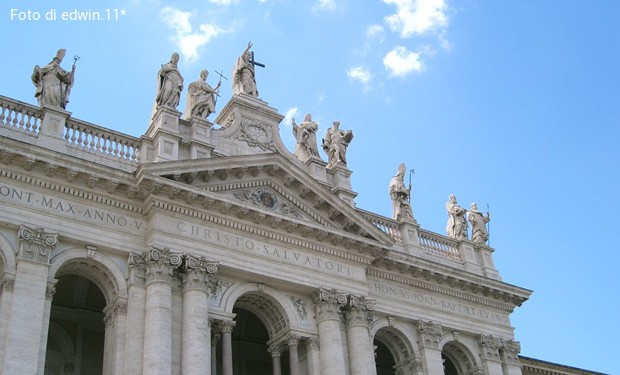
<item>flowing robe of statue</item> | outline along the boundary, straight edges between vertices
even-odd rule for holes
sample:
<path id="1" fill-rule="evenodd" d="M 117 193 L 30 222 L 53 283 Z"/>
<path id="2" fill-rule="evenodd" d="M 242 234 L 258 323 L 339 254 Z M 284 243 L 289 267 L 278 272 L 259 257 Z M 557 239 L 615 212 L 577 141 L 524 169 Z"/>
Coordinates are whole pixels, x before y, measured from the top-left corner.
<path id="1" fill-rule="evenodd" d="M 348 146 L 353 138 L 353 134 L 351 130 L 345 131 L 339 128 L 340 123 L 338 121 L 334 121 L 332 127 L 327 130 L 322 146 L 324 151 L 328 157 L 328 164 L 325 168 L 332 169 L 338 165 L 347 166 L 346 157 L 346 151 Z"/>
<path id="2" fill-rule="evenodd" d="M 43 105 L 65 108 L 68 101 L 68 93 L 73 83 L 73 79 L 75 64 L 71 72 L 64 70 L 60 65 L 65 54 L 65 50 L 61 49 L 50 63 L 41 68 L 37 64 L 34 68 L 31 78 L 33 83 L 36 87 L 35 95 L 41 108 Z"/>
<path id="3" fill-rule="evenodd" d="M 304 162 L 313 157 L 319 158 L 316 137 L 316 132 L 318 129 L 318 125 L 316 122 L 312 121 L 311 114 L 307 114 L 304 120 L 301 124 L 297 125 L 294 119 L 292 120 L 293 133 L 296 139 L 296 143 L 294 151 L 294 155 L 300 160 Z"/>
<path id="4" fill-rule="evenodd" d="M 448 214 L 448 221 L 446 229 L 447 235 L 452 238 L 460 240 L 463 239 L 467 239 L 467 229 L 468 225 L 465 216 L 467 211 L 458 204 L 454 195 L 450 195 L 449 201 L 446 203 L 446 207 Z"/>
<path id="5" fill-rule="evenodd" d="M 490 220 L 489 214 L 484 215 L 477 210 L 477 204 L 472 204 L 470 209 L 467 214 L 467 218 L 472 226 L 472 242 L 479 244 L 485 244 L 488 240 L 488 234 L 487 230 L 486 225 Z"/>
<path id="6" fill-rule="evenodd" d="M 251 54 L 250 49 L 253 44 L 249 43 L 246 49 L 238 58 L 233 69 L 232 76 L 233 77 L 232 84 L 233 84 L 232 88 L 233 94 L 239 94 L 244 93 L 258 98 L 258 92 L 256 83 L 254 66 L 251 60 Z"/>
<path id="7" fill-rule="evenodd" d="M 186 99 L 186 106 L 183 118 L 188 119 L 194 116 L 202 118 L 206 120 L 209 115 L 215 112 L 216 95 L 218 95 L 219 83 L 214 90 L 206 81 L 208 75 L 207 71 L 203 71 L 200 78 L 188 86 L 188 91 Z"/>
<path id="8" fill-rule="evenodd" d="M 393 207 L 393 219 L 401 221 L 415 221 L 413 215 L 412 209 L 409 202 L 410 188 L 406 187 L 404 181 L 404 177 L 406 168 L 404 163 L 400 165 L 396 176 L 392 177 L 389 186 L 389 192 Z"/>
<path id="9" fill-rule="evenodd" d="M 156 98 L 156 107 L 163 106 L 175 109 L 177 108 L 180 100 L 180 94 L 183 88 L 183 78 L 178 70 L 177 65 L 179 58 L 178 54 L 174 53 L 170 62 L 163 65 L 162 66 L 158 73 L 158 82 Z"/>

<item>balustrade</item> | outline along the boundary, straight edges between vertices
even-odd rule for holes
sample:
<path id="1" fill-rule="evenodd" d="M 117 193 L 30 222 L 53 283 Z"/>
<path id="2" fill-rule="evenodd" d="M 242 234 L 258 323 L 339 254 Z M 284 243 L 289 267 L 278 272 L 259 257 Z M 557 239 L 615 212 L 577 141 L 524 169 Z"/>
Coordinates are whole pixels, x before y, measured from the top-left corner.
<path id="1" fill-rule="evenodd" d="M 138 139 L 90 124 L 71 119 L 66 122 L 64 138 L 69 144 L 85 151 L 102 154 L 109 155 L 119 159 L 136 162 L 139 148 L 139 141 Z"/>
<path id="2" fill-rule="evenodd" d="M 42 115 L 41 109 L 35 106 L 13 100 L 0 96 L 0 127 L 6 128 L 20 132 L 32 134 L 38 134 Z"/>

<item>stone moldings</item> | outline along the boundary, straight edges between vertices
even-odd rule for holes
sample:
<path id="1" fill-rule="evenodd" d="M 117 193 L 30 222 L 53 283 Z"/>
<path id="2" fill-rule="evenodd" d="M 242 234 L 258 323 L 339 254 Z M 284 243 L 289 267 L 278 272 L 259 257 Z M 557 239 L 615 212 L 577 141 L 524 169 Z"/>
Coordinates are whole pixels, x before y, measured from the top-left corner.
<path id="1" fill-rule="evenodd" d="M 18 233 L 18 237 L 20 242 L 18 257 L 22 259 L 27 259 L 46 264 L 49 264 L 50 260 L 50 255 L 52 251 L 58 243 L 58 234 L 45 232 L 44 228 L 38 227 L 33 229 L 22 225 Z"/>

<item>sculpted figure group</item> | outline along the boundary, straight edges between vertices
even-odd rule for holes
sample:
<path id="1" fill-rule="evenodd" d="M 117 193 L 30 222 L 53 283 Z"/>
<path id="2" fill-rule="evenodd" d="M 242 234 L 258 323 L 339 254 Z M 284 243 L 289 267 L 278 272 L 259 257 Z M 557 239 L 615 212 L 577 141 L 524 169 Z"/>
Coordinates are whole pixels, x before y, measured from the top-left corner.
<path id="1" fill-rule="evenodd" d="M 490 220 L 490 213 L 483 214 L 479 211 L 476 202 L 472 203 L 469 210 L 464 209 L 458 204 L 455 195 L 450 195 L 449 200 L 446 205 L 448 216 L 448 221 L 446 229 L 447 235 L 452 238 L 459 240 L 467 239 L 468 222 L 472 225 L 472 233 L 471 240 L 476 244 L 482 245 L 487 243 L 489 236 L 486 225 Z"/>

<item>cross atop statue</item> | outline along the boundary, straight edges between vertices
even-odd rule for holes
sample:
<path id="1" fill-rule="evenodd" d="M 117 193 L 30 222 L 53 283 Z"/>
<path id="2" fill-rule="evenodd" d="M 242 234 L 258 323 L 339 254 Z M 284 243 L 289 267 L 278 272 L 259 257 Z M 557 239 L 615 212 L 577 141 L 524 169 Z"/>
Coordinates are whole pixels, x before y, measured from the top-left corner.
<path id="1" fill-rule="evenodd" d="M 255 61 L 254 56 L 254 51 L 250 51 L 250 63 L 255 66 L 259 66 L 260 67 L 265 68 L 265 64 L 260 63 Z"/>

